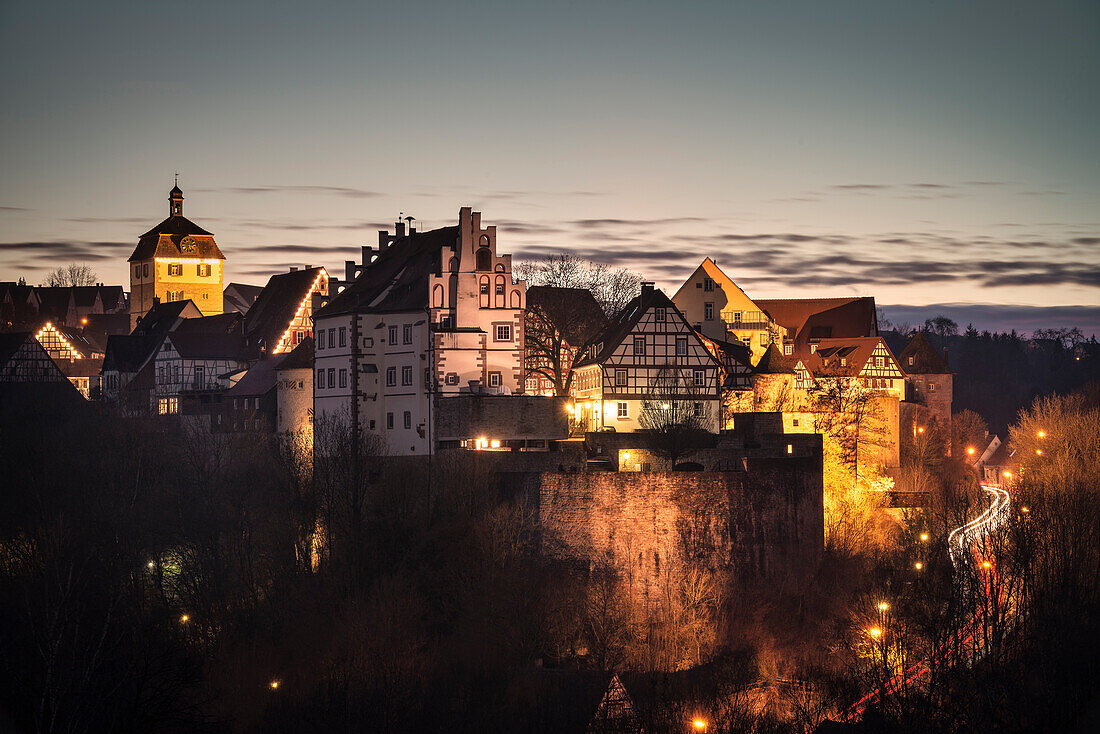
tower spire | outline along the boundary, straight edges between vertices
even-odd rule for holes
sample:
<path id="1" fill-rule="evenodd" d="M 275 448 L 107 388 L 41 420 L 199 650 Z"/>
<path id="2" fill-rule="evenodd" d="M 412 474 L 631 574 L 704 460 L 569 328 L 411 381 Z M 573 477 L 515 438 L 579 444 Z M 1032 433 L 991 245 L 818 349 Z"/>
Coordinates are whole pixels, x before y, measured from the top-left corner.
<path id="1" fill-rule="evenodd" d="M 175 184 L 169 195 L 170 209 L 170 216 L 182 216 L 183 212 L 183 192 L 178 186 L 178 172 L 175 173 Z"/>

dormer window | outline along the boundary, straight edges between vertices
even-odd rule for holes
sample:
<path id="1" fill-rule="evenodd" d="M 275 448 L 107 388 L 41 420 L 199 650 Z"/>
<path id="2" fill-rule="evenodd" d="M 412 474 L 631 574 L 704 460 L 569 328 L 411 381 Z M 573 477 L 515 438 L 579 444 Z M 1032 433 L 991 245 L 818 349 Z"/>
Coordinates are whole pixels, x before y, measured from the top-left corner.
<path id="1" fill-rule="evenodd" d="M 817 349 L 817 345 L 815 344 L 811 344 L 810 346 L 810 350 L 811 354 L 816 353 Z"/>
<path id="2" fill-rule="evenodd" d="M 913 356 L 909 356 L 908 358 L 908 362 L 909 366 L 913 366 L 915 361 L 915 357 Z"/>
<path id="3" fill-rule="evenodd" d="M 840 364 L 843 368 L 843 366 L 847 366 L 847 359 L 842 357 L 841 359 L 840 357 Z"/>

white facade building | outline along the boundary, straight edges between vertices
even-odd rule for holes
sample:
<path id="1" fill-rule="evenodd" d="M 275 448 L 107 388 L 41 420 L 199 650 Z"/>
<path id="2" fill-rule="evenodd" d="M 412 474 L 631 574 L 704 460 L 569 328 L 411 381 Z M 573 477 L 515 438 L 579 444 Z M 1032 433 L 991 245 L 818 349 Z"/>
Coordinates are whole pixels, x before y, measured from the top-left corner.
<path id="1" fill-rule="evenodd" d="M 522 391 L 525 282 L 512 283 L 511 255 L 497 255 L 496 227 L 482 227 L 480 214 L 467 207 L 460 209 L 458 225 L 420 233 L 399 222 L 395 234 L 379 232 L 379 249 L 364 248 L 362 265 L 347 262 L 347 283 L 331 282 L 335 295 L 314 317 L 314 408 L 318 420 L 340 417 L 357 422 L 361 430 L 383 437 L 390 455 L 427 455 L 434 440 L 430 397 L 466 394 L 510 394 Z"/>

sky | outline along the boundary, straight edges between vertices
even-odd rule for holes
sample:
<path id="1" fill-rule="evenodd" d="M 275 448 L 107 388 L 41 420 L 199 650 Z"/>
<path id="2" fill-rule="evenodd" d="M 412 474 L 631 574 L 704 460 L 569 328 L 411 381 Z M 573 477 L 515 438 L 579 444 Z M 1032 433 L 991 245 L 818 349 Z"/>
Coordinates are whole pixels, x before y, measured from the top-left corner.
<path id="1" fill-rule="evenodd" d="M 474 206 L 499 232 L 498 249 L 523 259 L 564 251 L 638 272 L 671 292 L 709 255 L 750 295 L 758 298 L 873 295 L 879 304 L 929 308 L 983 305 L 975 313 L 1100 328 L 1100 3 L 929 0 L 716 2 L 334 2 L 288 3 L 0 2 L 0 279 L 37 281 L 57 265 L 85 261 L 107 282 L 128 284 L 126 261 L 140 235 L 167 215 L 167 194 L 177 170 L 188 217 L 214 234 L 227 259 L 227 280 L 257 284 L 292 265 L 324 265 L 335 272 L 402 214 L 416 216 L 422 229 L 454 224 L 460 206 Z"/>

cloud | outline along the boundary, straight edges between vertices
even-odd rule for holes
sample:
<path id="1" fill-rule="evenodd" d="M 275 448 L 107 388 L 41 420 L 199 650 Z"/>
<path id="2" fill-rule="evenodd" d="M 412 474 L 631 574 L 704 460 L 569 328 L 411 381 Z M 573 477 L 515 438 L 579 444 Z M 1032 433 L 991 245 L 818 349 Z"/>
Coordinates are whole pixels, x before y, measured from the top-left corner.
<path id="1" fill-rule="evenodd" d="M 111 242 L 37 241 L 39 242 L 10 242 L 0 243 L 0 255 L 9 253 L 22 255 L 30 268 L 51 268 L 71 262 L 106 261 L 117 262 L 126 258 L 129 251 L 133 249 L 133 243 Z M 34 264 L 42 259 L 49 264 L 40 265 Z"/>
<path id="2" fill-rule="evenodd" d="M 0 211 L 13 212 L 17 212 L 34 211 L 31 209 L 22 207 L 10 206 L 0 206 Z"/>
<path id="3" fill-rule="evenodd" d="M 200 193 L 213 193 L 255 195 L 293 193 L 298 194 L 314 194 L 353 198 L 372 198 L 386 195 L 379 192 L 347 187 L 299 185 L 270 185 L 266 186 L 240 187 L 215 187 L 194 189 Z"/>

